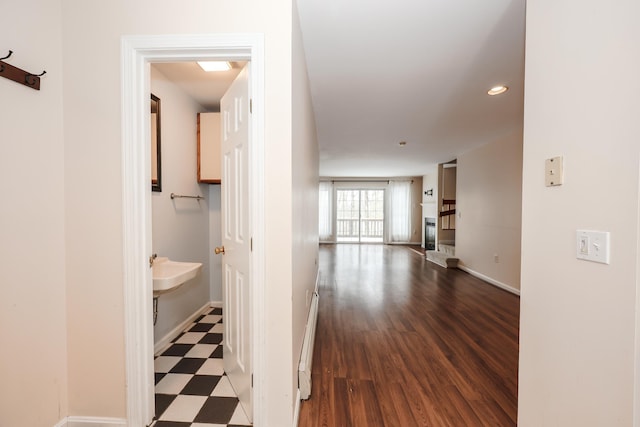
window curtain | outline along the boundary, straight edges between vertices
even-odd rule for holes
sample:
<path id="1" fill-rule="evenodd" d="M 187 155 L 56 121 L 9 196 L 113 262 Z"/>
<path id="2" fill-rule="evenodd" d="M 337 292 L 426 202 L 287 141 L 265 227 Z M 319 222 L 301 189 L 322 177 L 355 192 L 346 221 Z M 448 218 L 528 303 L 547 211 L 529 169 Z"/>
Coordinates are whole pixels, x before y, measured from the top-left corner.
<path id="1" fill-rule="evenodd" d="M 389 229 L 389 242 L 400 242 L 405 243 L 410 241 L 411 237 L 411 180 L 401 181 L 389 181 L 389 219 L 388 223 Z"/>
<path id="2" fill-rule="evenodd" d="M 319 182 L 319 241 L 331 241 L 333 236 L 332 223 L 332 214 L 333 186 L 331 182 Z"/>

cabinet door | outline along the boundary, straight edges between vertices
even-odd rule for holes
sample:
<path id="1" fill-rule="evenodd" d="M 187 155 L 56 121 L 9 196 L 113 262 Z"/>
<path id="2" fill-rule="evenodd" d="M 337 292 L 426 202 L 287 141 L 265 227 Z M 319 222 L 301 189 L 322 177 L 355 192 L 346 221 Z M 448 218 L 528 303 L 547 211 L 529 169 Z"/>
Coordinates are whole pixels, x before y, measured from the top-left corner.
<path id="1" fill-rule="evenodd" d="M 198 157 L 197 174 L 199 183 L 221 184 L 220 131 L 220 113 L 198 113 Z"/>

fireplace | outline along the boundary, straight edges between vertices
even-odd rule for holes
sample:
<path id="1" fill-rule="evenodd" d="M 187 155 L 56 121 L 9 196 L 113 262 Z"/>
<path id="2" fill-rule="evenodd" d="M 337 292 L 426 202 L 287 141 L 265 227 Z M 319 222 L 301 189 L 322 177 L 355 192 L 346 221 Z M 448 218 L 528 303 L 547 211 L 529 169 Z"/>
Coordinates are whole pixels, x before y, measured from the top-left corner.
<path id="1" fill-rule="evenodd" d="M 436 250 L 436 218 L 425 217 L 424 234 L 425 232 L 425 250 Z"/>

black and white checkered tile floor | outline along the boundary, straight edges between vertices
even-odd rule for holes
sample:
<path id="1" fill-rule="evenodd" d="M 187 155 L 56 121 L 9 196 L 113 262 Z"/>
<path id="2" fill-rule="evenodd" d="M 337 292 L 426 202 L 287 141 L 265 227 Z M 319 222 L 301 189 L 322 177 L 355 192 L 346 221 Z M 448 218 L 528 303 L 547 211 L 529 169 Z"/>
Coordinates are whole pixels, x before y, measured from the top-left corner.
<path id="1" fill-rule="evenodd" d="M 213 308 L 199 318 L 174 340 L 171 346 L 155 358 L 155 383 L 156 420 L 152 427 L 242 427 L 251 425 L 242 409 L 223 369 L 222 337 L 223 329 L 221 308 Z"/>

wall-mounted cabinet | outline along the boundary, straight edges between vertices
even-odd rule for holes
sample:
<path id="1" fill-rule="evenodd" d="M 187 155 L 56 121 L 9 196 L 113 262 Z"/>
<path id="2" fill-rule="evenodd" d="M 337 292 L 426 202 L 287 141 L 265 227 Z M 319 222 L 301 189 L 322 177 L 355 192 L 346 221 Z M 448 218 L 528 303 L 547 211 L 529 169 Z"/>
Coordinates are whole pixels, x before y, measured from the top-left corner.
<path id="1" fill-rule="evenodd" d="M 220 120 L 220 113 L 198 113 L 197 150 L 197 177 L 199 183 L 221 184 L 221 156 L 220 139 L 221 135 Z"/>

